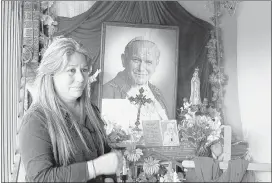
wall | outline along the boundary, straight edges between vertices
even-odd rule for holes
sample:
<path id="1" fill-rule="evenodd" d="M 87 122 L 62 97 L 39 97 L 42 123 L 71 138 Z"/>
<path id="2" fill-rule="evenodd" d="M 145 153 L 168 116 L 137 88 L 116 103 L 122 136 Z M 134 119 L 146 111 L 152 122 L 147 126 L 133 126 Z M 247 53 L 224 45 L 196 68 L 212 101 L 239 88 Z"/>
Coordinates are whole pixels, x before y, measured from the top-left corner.
<path id="1" fill-rule="evenodd" d="M 238 92 L 240 104 L 241 118 L 244 131 L 245 137 L 249 143 L 251 153 L 255 162 L 266 163 L 271 163 L 271 1 L 262 1 L 258 2 L 254 1 L 251 2 L 247 1 L 241 3 L 237 17 L 237 63 L 238 85 Z M 258 173 L 257 176 L 261 181 L 271 182 L 271 172 L 266 173 Z"/>
<path id="2" fill-rule="evenodd" d="M 222 39 L 224 52 L 223 53 L 223 57 L 222 62 L 223 60 L 224 71 L 228 77 L 228 81 L 225 87 L 224 106 L 224 119 L 226 123 L 232 126 L 233 136 L 233 140 L 238 139 L 243 139 L 242 127 L 240 113 L 238 94 L 237 73 L 237 20 L 236 16 L 238 12 L 231 16 L 226 11 L 223 17 L 222 15 L 221 23 Z"/>

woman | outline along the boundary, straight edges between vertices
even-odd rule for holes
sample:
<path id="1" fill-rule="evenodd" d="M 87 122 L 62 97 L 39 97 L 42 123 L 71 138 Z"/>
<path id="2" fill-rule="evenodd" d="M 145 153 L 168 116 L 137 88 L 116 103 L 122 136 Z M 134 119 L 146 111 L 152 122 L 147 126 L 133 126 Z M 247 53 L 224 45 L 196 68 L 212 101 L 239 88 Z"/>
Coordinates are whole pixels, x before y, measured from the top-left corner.
<path id="1" fill-rule="evenodd" d="M 37 71 L 37 76 L 35 81 L 38 93 L 36 98 L 24 117 L 19 136 L 20 151 L 22 159 L 26 172 L 26 181 L 45 182 L 59 181 L 64 182 L 86 182 L 91 179 L 97 182 L 102 182 L 101 176 L 114 174 L 118 170 L 122 163 L 122 156 L 116 152 L 110 152 L 110 149 L 106 142 L 106 137 L 103 127 L 103 123 L 96 108 L 91 104 L 90 99 L 87 93 L 88 74 L 91 69 L 91 63 L 88 58 L 87 53 L 77 42 L 70 38 L 56 38 L 45 52 L 40 65 Z"/>

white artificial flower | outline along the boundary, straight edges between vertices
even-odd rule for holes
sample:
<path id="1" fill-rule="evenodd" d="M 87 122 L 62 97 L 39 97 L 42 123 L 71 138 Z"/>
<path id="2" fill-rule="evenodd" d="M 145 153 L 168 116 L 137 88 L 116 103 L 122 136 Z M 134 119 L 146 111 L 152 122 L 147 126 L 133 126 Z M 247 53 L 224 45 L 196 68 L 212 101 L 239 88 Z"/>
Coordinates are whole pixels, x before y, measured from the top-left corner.
<path id="1" fill-rule="evenodd" d="M 153 159 L 150 155 L 150 157 L 144 159 L 143 170 L 146 174 L 151 175 L 157 173 L 159 170 L 159 160 Z"/>
<path id="2" fill-rule="evenodd" d="M 187 126 L 188 127 L 190 128 L 194 126 L 194 123 L 188 123 Z"/>
<path id="3" fill-rule="evenodd" d="M 188 114 L 185 114 L 185 115 L 186 120 L 190 121 L 188 120 L 193 120 L 193 119 L 192 115 Z"/>
<path id="4" fill-rule="evenodd" d="M 138 148 L 137 149 L 135 145 L 132 145 L 128 147 L 127 148 L 124 153 L 124 157 L 125 155 L 129 161 L 134 162 L 138 161 L 143 154 L 142 150 Z"/>
<path id="5" fill-rule="evenodd" d="M 211 129 L 216 130 L 217 130 L 221 127 L 221 123 L 220 120 L 216 119 L 215 118 L 215 122 L 214 120 L 210 125 Z"/>
<path id="6" fill-rule="evenodd" d="M 219 128 L 218 130 L 216 130 L 212 132 L 211 133 L 207 138 L 207 144 L 210 144 L 212 142 L 220 139 L 220 135 L 221 131 Z"/>
<path id="7" fill-rule="evenodd" d="M 189 108 L 191 105 L 191 103 L 187 102 L 186 102 L 182 105 L 184 105 L 184 109 L 189 109 Z"/>

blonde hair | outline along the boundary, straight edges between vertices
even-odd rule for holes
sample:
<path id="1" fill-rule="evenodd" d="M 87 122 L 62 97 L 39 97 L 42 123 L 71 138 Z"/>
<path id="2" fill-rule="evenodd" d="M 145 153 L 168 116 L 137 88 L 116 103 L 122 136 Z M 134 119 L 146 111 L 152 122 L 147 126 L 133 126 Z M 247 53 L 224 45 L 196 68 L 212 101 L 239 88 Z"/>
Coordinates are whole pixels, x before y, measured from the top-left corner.
<path id="1" fill-rule="evenodd" d="M 38 91 L 36 100 L 43 109 L 47 120 L 49 133 L 53 147 L 54 159 L 61 165 L 69 165 L 74 158 L 76 150 L 76 145 L 67 124 L 66 114 L 68 113 L 70 117 L 71 125 L 76 131 L 86 148 L 89 149 L 83 136 L 80 130 L 79 124 L 73 119 L 73 116 L 57 94 L 54 87 L 53 78 L 54 74 L 63 70 L 68 63 L 70 56 L 77 52 L 83 54 L 86 58 L 90 68 L 91 64 L 91 61 L 86 50 L 81 45 L 71 38 L 60 37 L 54 40 L 49 46 L 45 52 L 41 61 L 41 63 L 37 71 L 37 76 L 35 81 Z M 84 114 L 86 114 L 91 124 L 94 128 L 97 134 L 98 140 L 98 150 L 100 154 L 104 154 L 104 149 L 105 133 L 101 124 L 101 122 L 96 115 L 92 106 L 86 87 L 83 92 L 82 96 L 78 100 L 81 107 L 81 121 L 84 120 Z"/>

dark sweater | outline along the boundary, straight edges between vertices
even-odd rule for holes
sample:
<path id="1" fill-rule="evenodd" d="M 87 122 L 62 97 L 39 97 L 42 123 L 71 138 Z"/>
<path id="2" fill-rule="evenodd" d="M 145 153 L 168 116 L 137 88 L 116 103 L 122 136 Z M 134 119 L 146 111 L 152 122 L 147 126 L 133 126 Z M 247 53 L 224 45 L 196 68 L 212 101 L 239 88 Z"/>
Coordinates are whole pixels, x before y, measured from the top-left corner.
<path id="1" fill-rule="evenodd" d="M 99 156 L 96 145 L 97 139 L 95 130 L 91 126 L 90 121 L 86 117 L 86 126 L 80 125 L 81 129 L 83 135 L 86 140 L 88 146 L 91 151 L 87 151 L 79 137 L 75 131 L 71 129 L 71 133 L 76 143 L 77 147 L 76 152 L 75 159 L 73 163 L 67 166 L 59 166 L 54 158 L 51 140 L 48 129 L 47 124 L 44 113 L 40 105 L 33 104 L 30 108 L 26 114 L 23 119 L 22 125 L 19 134 L 19 145 L 21 157 L 25 168 L 26 174 L 26 181 L 43 182 L 87 182 L 89 175 L 87 165 L 87 161 L 95 159 Z M 110 150 L 109 146 L 106 143 L 105 148 L 105 153 L 109 152 Z M 102 177 L 98 177 L 95 182 L 102 181 Z M 95 109 L 96 113 L 100 113 L 99 112 L 96 107 Z"/>

